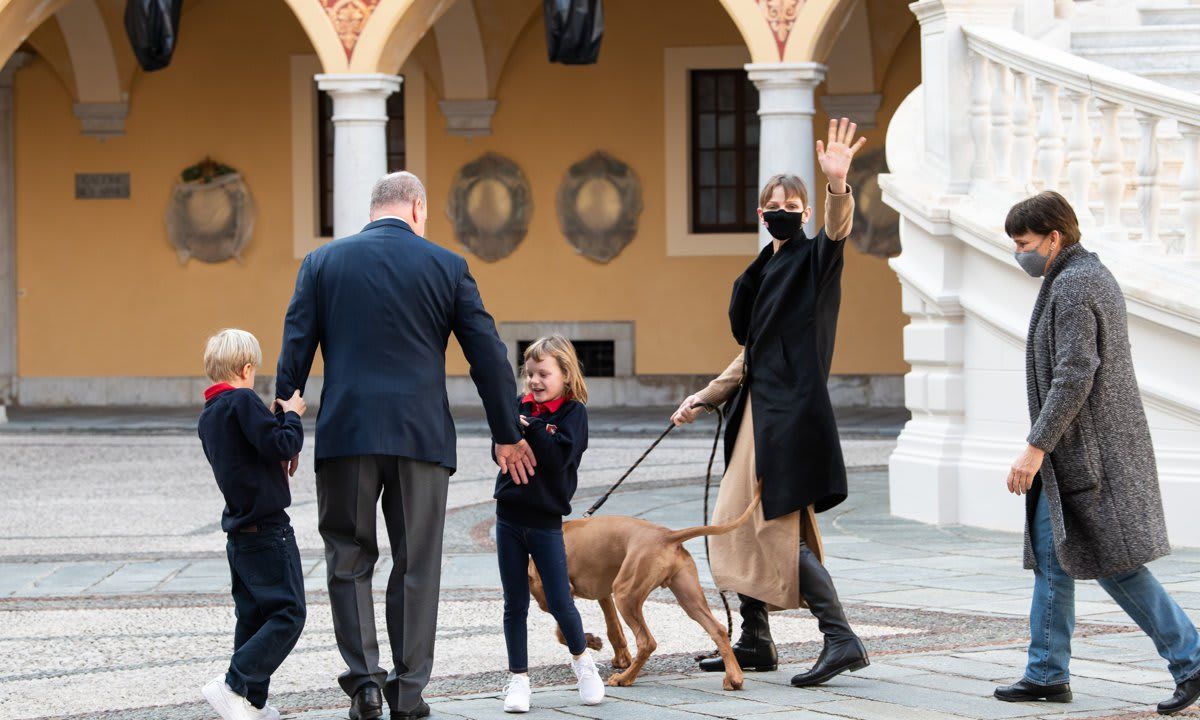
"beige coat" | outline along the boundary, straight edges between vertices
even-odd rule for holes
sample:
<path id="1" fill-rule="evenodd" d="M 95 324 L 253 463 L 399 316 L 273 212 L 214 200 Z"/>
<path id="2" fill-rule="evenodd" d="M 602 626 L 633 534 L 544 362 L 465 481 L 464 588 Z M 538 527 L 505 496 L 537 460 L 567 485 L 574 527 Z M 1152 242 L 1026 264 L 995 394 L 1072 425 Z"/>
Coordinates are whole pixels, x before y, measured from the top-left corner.
<path id="1" fill-rule="evenodd" d="M 792 609 L 805 606 L 799 586 L 799 550 L 801 539 L 819 559 L 823 561 L 823 547 L 815 514 L 810 507 L 770 521 L 765 520 L 761 510 L 751 517 L 751 521 L 731 533 L 710 538 L 711 570 L 717 586 L 723 590 L 731 590 L 763 601 L 772 609 Z M 742 513 L 751 500 L 757 479 L 754 440 L 753 415 L 748 397 L 747 404 L 728 466 L 722 479 L 712 520 L 716 524 L 732 521 Z M 739 353 L 727 369 L 696 396 L 702 401 L 717 405 L 728 403 L 740 386 L 745 374 L 744 353 Z M 850 235 L 854 205 L 852 194 L 835 195 L 826 192 L 826 233 L 831 240 L 841 241 Z"/>

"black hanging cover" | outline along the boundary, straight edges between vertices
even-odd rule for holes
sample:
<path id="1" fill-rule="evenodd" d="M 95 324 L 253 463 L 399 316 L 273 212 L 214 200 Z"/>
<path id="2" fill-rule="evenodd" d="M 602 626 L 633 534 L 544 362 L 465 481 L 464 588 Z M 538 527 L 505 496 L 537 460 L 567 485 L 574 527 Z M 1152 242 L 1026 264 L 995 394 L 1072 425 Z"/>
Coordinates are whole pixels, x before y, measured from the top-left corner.
<path id="1" fill-rule="evenodd" d="M 549 61 L 570 65 L 594 64 L 598 58 L 604 30 L 603 0 L 544 0 L 544 11 Z"/>
<path id="2" fill-rule="evenodd" d="M 149 72 L 159 70 L 168 66 L 177 43 L 182 0 L 127 0 L 124 18 L 125 28 L 134 53 L 142 69 Z"/>

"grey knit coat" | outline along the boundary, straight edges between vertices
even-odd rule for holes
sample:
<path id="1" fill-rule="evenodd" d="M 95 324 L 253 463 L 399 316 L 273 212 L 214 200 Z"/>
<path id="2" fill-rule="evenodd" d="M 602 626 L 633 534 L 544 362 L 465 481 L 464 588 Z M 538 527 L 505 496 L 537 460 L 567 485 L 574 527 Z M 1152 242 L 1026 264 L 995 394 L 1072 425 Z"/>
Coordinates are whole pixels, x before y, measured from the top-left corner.
<path id="1" fill-rule="evenodd" d="M 1027 442 L 1047 452 L 1039 475 L 1046 496 L 1058 562 L 1069 575 L 1080 580 L 1109 577 L 1131 571 L 1170 552 L 1151 438 L 1132 363 L 1124 298 L 1114 277 L 1095 255 L 1077 244 L 1061 250 L 1044 279 L 1033 310 L 1026 346 L 1027 395 L 1032 427 Z M 1035 568 L 1029 528 L 1038 495 L 1027 496 L 1024 562 L 1027 569 Z"/>

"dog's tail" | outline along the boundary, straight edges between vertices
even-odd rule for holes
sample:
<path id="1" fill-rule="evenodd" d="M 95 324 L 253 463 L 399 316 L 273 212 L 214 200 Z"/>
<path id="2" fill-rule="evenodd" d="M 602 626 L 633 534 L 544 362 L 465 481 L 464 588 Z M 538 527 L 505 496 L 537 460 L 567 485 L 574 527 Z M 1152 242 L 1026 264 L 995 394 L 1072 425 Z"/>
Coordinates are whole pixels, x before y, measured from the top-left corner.
<path id="1" fill-rule="evenodd" d="M 683 542 L 698 537 L 708 535 L 721 535 L 726 534 L 740 527 L 748 521 L 761 501 L 761 480 L 756 486 L 752 501 L 744 512 L 734 521 L 720 525 L 713 525 L 697 526 L 674 531 L 668 535 L 668 542 Z"/>

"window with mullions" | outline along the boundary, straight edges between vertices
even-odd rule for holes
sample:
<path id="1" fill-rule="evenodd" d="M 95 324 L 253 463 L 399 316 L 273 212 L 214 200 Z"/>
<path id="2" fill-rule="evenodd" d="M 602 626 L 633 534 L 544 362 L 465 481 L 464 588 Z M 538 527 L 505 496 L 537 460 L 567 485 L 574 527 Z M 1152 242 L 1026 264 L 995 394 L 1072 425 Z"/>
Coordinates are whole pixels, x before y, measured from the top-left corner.
<path id="1" fill-rule="evenodd" d="M 690 138 L 691 228 L 694 233 L 754 232 L 756 227 L 759 134 L 758 91 L 743 69 L 724 70 L 694 70 L 690 72 Z"/>
<path id="2" fill-rule="evenodd" d="M 585 377 L 615 377 L 615 342 L 610 340 L 571 340 L 578 358 Z M 533 342 L 532 340 L 518 340 L 517 345 L 516 362 L 519 372 L 523 372 L 523 359 L 525 351 Z"/>
<path id="3" fill-rule="evenodd" d="M 327 92 L 317 89 L 318 183 L 319 228 L 322 236 L 330 238 L 333 234 L 333 199 L 334 147 L 333 100 Z M 406 163 L 404 94 L 402 85 L 400 90 L 390 95 L 387 101 L 386 150 L 387 173 L 405 169 Z"/>

